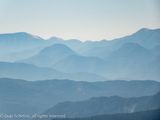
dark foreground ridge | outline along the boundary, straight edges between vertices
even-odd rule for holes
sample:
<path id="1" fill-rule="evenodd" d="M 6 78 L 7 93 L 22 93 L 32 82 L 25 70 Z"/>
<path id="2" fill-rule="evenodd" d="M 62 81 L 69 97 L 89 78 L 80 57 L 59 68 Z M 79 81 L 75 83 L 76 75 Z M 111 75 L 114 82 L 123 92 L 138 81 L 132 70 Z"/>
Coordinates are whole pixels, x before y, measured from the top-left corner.
<path id="1" fill-rule="evenodd" d="M 72 118 L 56 119 L 52 119 L 55 120 L 160 120 L 160 109 L 156 110 L 153 110 L 140 112 L 132 113 L 119 114 L 107 115 L 103 115 L 90 117 L 84 118 Z"/>

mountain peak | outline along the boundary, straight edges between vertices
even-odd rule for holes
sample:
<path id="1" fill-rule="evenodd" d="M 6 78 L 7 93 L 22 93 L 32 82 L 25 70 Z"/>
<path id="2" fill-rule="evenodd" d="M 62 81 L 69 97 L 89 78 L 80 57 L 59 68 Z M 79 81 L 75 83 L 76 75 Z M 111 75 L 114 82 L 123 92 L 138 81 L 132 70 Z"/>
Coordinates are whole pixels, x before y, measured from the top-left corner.
<path id="1" fill-rule="evenodd" d="M 50 46 L 46 48 L 44 48 L 41 52 L 41 53 L 48 54 L 52 53 L 50 54 L 57 52 L 60 54 L 60 53 L 65 54 L 63 53 L 68 53 L 72 54 L 70 53 L 74 54 L 75 52 L 71 49 L 65 45 L 61 44 L 55 44 Z"/>
<path id="2" fill-rule="evenodd" d="M 64 41 L 62 38 L 54 36 L 51 37 L 47 40 L 59 41 Z"/>
<path id="3" fill-rule="evenodd" d="M 0 34 L 2 36 L 16 36 L 14 37 L 19 36 L 35 36 L 30 34 L 31 33 L 23 32 L 15 32 L 13 33 L 8 33 Z"/>
<path id="4" fill-rule="evenodd" d="M 53 45 L 52 45 L 46 48 L 47 49 L 55 49 L 53 50 L 62 49 L 71 49 L 65 45 L 61 44 L 55 44 Z"/>
<path id="5" fill-rule="evenodd" d="M 159 28 L 155 29 L 143 28 L 142 28 L 135 33 L 137 33 L 141 34 L 142 33 L 151 32 L 155 32 L 156 31 L 160 32 L 160 29 Z"/>
<path id="6" fill-rule="evenodd" d="M 146 49 L 142 46 L 137 43 L 128 42 L 130 43 L 126 43 L 121 46 L 115 53 L 120 55 L 121 54 L 128 54 L 128 55 L 133 53 L 134 51 L 134 53 L 139 52 L 146 51 Z"/>
<path id="7" fill-rule="evenodd" d="M 153 29 L 146 28 L 142 28 L 138 31 L 146 31 L 151 30 Z"/>
<path id="8" fill-rule="evenodd" d="M 44 40 L 38 36 L 30 34 L 31 33 L 23 32 L 17 32 L 15 33 L 10 33 L 0 34 L 0 39 L 5 40 L 10 40 L 8 41 L 13 40 Z"/>
<path id="9" fill-rule="evenodd" d="M 124 48 L 129 50 L 130 49 L 135 49 L 136 50 L 144 48 L 143 47 L 137 43 L 133 43 L 129 42 L 130 43 L 125 43 L 124 46 L 123 44 L 121 48 Z"/>

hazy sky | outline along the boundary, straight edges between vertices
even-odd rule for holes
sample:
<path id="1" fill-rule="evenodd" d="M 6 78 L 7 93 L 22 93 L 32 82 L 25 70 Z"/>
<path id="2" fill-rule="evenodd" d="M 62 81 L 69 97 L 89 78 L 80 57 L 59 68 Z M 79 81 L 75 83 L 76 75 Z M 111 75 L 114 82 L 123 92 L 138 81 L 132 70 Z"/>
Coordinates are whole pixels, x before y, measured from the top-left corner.
<path id="1" fill-rule="evenodd" d="M 0 0 L 0 33 L 4 33 L 13 32 L 23 31 L 27 32 L 47 38 L 53 36 L 61 37 L 65 39 L 75 38 L 83 40 L 91 40 L 110 39 L 120 37 L 134 32 L 141 28 L 145 27 L 150 28 L 160 28 L 160 16 L 158 13 L 160 10 L 160 0 Z"/>

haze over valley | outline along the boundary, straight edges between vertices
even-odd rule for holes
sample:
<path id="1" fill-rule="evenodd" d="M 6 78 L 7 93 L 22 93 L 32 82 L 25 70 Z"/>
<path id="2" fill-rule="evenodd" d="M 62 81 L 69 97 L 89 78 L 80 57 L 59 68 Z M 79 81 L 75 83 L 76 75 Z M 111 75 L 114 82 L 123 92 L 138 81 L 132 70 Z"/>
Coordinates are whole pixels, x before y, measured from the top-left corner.
<path id="1" fill-rule="evenodd" d="M 51 37 L 50 39 L 46 39 L 24 32 L 0 34 L 0 113 L 5 114 L 23 114 L 32 115 L 36 113 L 41 115 L 65 115 L 64 120 L 88 120 L 92 119 L 99 120 L 109 119 L 118 120 L 118 115 L 127 120 L 136 120 L 142 118 L 146 120 L 150 118 L 156 118 L 152 120 L 157 120 L 160 107 L 159 99 L 160 97 L 160 62 L 160 29 L 151 29 L 143 28 L 130 35 L 120 38 L 111 40 L 91 41 L 87 41 L 83 42 L 77 39 L 65 40 L 55 37 Z M 54 118 L 40 118 L 46 120 L 50 120 Z M 33 118 L 22 118 L 25 120 L 30 120 Z M 0 117 L 4 120 L 8 120 L 8 119 Z"/>

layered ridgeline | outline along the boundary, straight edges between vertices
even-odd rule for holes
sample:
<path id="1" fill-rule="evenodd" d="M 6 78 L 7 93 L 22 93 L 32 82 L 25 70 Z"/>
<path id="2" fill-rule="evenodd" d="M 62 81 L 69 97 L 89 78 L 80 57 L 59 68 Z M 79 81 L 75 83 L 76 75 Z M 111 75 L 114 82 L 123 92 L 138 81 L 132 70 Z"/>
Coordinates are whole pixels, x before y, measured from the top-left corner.
<path id="1" fill-rule="evenodd" d="M 61 115 L 65 114 L 67 118 L 73 118 L 86 117 L 100 115 L 108 114 L 125 113 L 131 113 L 135 112 L 151 110 L 155 110 L 160 109 L 160 93 L 155 94 L 157 95 L 151 96 L 131 98 L 126 98 L 114 96 L 108 97 L 102 97 L 92 98 L 88 100 L 76 102 L 66 102 L 60 103 L 49 109 L 45 114 L 46 114 L 53 115 L 51 114 Z"/>
<path id="2" fill-rule="evenodd" d="M 96 74 L 90 73 L 79 72 L 77 73 L 66 73 L 58 71 L 52 68 L 43 67 L 39 67 L 32 64 L 22 63 L 4 62 L 0 62 L 0 78 L 10 78 L 19 79 L 23 79 L 31 81 L 37 80 L 54 79 L 68 79 L 82 81 L 102 81 L 106 80 L 106 78 Z"/>
<path id="3" fill-rule="evenodd" d="M 147 110 L 149 105 L 154 108 L 159 98 L 155 96 L 156 98 L 154 102 L 153 100 L 151 104 L 152 97 L 141 97 L 142 96 L 152 96 L 157 93 L 160 89 L 160 82 L 145 80 L 147 81 L 116 81 L 94 82 L 82 82 L 67 80 L 54 80 L 32 81 L 28 81 L 13 79 L 6 79 L 2 78 L 4 79 L 0 79 L 0 113 L 13 114 L 26 114 L 43 113 L 56 104 L 56 109 L 62 112 L 66 112 L 66 110 L 76 116 L 80 115 L 85 116 L 84 112 L 88 113 L 88 115 L 98 114 L 103 113 L 114 113 L 122 111 L 123 112 L 131 112 L 137 110 L 141 110 L 146 107 Z M 82 101 L 82 102 L 69 102 L 57 104 L 60 102 L 64 102 L 65 101 Z M 119 97 L 101 97 L 102 96 L 121 96 Z M 123 97 L 139 97 L 141 98 L 121 98 Z M 52 111 L 58 113 L 58 111 L 56 112 L 54 108 Z M 86 101 L 83 101 L 82 100 L 90 99 Z M 91 98 L 93 97 L 98 97 L 100 98 Z"/>
<path id="4" fill-rule="evenodd" d="M 64 40 L 59 38 L 53 37 L 47 40 L 43 40 L 42 38 L 26 33 L 20 32 L 22 33 L 2 34 L 0 36 L 0 61 L 5 62 L 12 62 L 12 64 L 9 63 L 8 65 L 13 65 L 15 61 L 18 69 L 18 63 L 24 63 L 28 64 L 33 65 L 39 69 L 50 69 L 48 70 L 43 70 L 45 77 L 42 77 L 42 79 L 60 79 L 59 74 L 63 78 L 69 79 L 89 81 L 109 80 L 123 79 L 130 80 L 134 79 L 141 80 L 151 79 L 154 80 L 160 80 L 160 73 L 159 75 L 160 68 L 160 63 L 159 65 L 160 55 L 159 51 L 160 49 L 160 29 L 150 30 L 152 29 L 142 29 L 131 35 L 121 38 L 109 41 L 105 40 L 95 42 L 91 41 L 82 42 L 74 39 L 70 40 Z M 10 71 L 5 66 L 5 70 L 1 69 L 2 74 L 0 77 L 7 77 L 9 76 L 14 78 L 25 79 L 30 79 L 30 78 L 28 77 L 16 75 L 9 75 L 15 73 L 11 72 L 8 72 L 8 76 L 7 75 L 6 71 Z M 73 77 L 68 77 L 68 75 L 61 75 L 65 73 L 66 74 L 72 74 Z M 51 71 L 54 72 L 53 74 L 58 74 L 58 75 L 50 75 Z M 28 73 L 28 76 L 32 76 L 32 72 Z M 38 77 L 32 78 L 31 79 L 39 79 Z M 38 73 L 41 74 L 42 72 Z"/>

